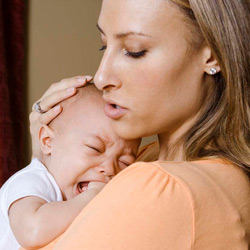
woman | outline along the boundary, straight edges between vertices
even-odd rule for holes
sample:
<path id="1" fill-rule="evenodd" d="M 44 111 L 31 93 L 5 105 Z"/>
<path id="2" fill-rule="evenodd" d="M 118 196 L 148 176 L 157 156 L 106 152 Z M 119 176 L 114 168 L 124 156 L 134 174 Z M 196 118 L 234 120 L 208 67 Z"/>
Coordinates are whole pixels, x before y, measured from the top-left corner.
<path id="1" fill-rule="evenodd" d="M 78 217 L 57 243 L 52 243 L 46 250 L 55 245 L 55 249 L 114 249 L 149 250 L 178 249 L 214 249 L 248 249 L 250 242 L 250 163 L 250 126 L 249 93 L 250 71 L 249 41 L 250 25 L 250 5 L 248 0 L 229 1 L 201 0 L 104 0 L 98 22 L 103 44 L 101 50 L 106 50 L 94 79 L 96 86 L 103 91 L 103 98 L 107 103 L 104 112 L 112 121 L 114 131 L 121 137 L 129 139 L 158 134 L 160 148 L 158 161 L 150 163 L 138 162 L 116 176 Z M 31 131 L 37 130 L 40 123 L 47 123 L 60 113 L 60 106 L 49 110 L 61 100 L 74 94 L 80 79 L 72 78 L 53 85 L 41 99 L 38 108 L 47 112 L 42 115 L 34 111 L 31 115 Z M 151 146 L 143 154 L 150 153 Z M 39 153 L 34 146 L 34 152 Z"/>

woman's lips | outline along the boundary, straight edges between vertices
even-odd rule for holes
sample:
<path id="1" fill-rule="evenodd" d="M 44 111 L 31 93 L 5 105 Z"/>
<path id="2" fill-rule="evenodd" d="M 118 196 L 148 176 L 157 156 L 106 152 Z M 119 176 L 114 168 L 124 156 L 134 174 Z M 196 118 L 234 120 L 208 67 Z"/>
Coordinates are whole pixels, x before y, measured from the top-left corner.
<path id="1" fill-rule="evenodd" d="M 127 109 L 114 104 L 107 103 L 109 104 L 106 104 L 104 108 L 104 112 L 106 116 L 113 119 L 117 119 L 124 115 L 125 112 L 126 114 Z"/>

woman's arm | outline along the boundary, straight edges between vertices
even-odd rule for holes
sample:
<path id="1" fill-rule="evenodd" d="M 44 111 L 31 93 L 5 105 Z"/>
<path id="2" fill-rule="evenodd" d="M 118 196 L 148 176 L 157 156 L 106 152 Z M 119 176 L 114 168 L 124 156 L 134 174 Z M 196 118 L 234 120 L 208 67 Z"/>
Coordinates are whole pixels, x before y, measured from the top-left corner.
<path id="1" fill-rule="evenodd" d="M 41 110 L 46 111 L 43 114 L 39 113 L 34 110 L 35 102 L 29 117 L 30 123 L 30 131 L 32 139 L 32 147 L 33 157 L 37 157 L 37 158 L 41 159 L 41 151 L 38 136 L 38 132 L 42 124 L 46 125 L 50 123 L 54 118 L 60 114 L 62 110 L 61 106 L 57 104 L 66 99 L 72 96 L 76 93 L 76 88 L 81 87 L 87 83 L 87 82 L 91 81 L 93 77 L 89 76 L 76 76 L 78 77 L 69 78 L 53 84 L 50 87 L 38 101 L 40 101 Z"/>
<path id="2" fill-rule="evenodd" d="M 40 248 L 49 243 L 66 230 L 78 214 L 89 202 L 92 199 L 96 196 L 105 185 L 104 183 L 98 182 L 93 182 L 89 184 L 88 190 L 67 201 L 53 202 L 48 203 L 44 200 L 38 197 L 32 196 L 23 198 L 13 203 L 9 210 L 9 217 L 11 228 L 19 244 L 28 249 Z"/>

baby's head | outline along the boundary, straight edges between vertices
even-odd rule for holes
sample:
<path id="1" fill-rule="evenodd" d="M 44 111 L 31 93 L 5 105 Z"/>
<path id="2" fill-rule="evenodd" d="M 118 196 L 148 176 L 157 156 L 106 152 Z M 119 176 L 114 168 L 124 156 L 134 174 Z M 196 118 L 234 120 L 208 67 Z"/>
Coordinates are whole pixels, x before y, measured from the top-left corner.
<path id="1" fill-rule="evenodd" d="M 98 181 L 107 183 L 114 175 L 134 162 L 141 139 L 128 141 L 120 138 L 114 133 L 110 123 L 110 119 L 106 117 L 103 110 L 105 104 L 101 97 L 101 93 L 93 84 L 89 84 L 84 87 L 79 89 L 77 94 L 61 103 L 63 109 L 62 113 L 47 126 L 42 126 L 39 132 L 40 143 L 44 158 L 43 162 L 54 177 L 61 190 L 65 200 L 72 198 L 83 191 L 82 187 L 87 186 L 89 182 L 93 181 L 98 182 Z"/>

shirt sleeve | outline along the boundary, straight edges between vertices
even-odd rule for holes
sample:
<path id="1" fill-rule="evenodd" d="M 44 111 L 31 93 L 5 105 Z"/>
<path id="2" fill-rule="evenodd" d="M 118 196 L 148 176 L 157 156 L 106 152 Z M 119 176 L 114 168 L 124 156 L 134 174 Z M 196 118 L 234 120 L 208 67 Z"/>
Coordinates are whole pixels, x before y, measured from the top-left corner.
<path id="1" fill-rule="evenodd" d="M 11 204 L 17 200 L 24 197 L 31 196 L 36 196 L 41 198 L 48 202 L 56 201 L 57 200 L 61 200 L 61 196 L 59 188 L 54 184 L 54 179 L 44 171 L 39 169 L 34 170 L 36 171 L 29 170 L 19 173 L 12 178 L 8 183 L 8 185 L 5 189 L 3 201 L 2 203 L 4 207 L 3 211 L 5 211 L 5 216 L 8 217 L 8 211 Z"/>
<path id="2" fill-rule="evenodd" d="M 78 216 L 69 228 L 59 240 L 54 249 L 59 250 L 78 250 L 82 249 L 89 250 L 160 250 L 183 250 L 191 248 L 193 233 L 193 218 L 191 201 L 187 189 L 183 187 L 181 183 L 172 176 L 169 175 L 157 165 L 153 163 L 136 163 L 119 174 L 98 194 Z M 51 248 L 42 248 L 47 250 Z"/>

